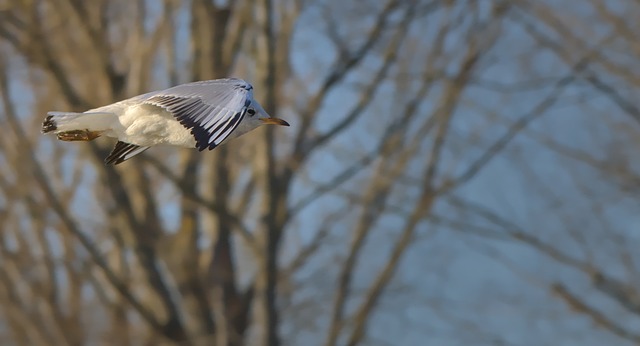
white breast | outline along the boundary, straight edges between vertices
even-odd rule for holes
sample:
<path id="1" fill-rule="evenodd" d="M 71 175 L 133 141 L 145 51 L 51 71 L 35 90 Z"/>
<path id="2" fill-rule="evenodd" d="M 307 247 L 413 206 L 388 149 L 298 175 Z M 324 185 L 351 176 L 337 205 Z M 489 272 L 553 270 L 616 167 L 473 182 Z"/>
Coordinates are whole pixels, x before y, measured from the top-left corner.
<path id="1" fill-rule="evenodd" d="M 117 119 L 117 123 L 113 124 L 111 133 L 106 133 L 106 135 L 117 138 L 121 141 L 142 146 L 167 145 L 171 145 L 190 148 L 194 148 L 196 143 L 194 138 L 188 129 L 181 125 L 170 113 L 159 107 L 151 105 L 138 103 L 133 105 L 127 105 L 121 112 Z"/>

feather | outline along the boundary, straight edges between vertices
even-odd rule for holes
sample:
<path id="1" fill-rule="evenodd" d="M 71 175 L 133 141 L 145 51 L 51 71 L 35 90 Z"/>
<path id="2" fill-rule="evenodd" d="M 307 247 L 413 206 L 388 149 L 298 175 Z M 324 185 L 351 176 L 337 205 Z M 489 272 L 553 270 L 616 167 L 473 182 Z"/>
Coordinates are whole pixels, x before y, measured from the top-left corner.
<path id="1" fill-rule="evenodd" d="M 196 141 L 196 148 L 201 151 L 205 149 L 213 149 L 225 140 L 241 122 L 251 102 L 253 87 L 247 82 L 237 79 L 222 79 L 184 84 L 161 91 L 154 92 L 139 96 L 142 102 L 160 107 L 168 111 L 186 128 L 190 130 Z"/>
<path id="2" fill-rule="evenodd" d="M 105 160 L 105 164 L 109 165 L 112 164 L 116 165 L 125 161 L 143 152 L 150 147 L 143 147 L 128 143 L 118 141 L 112 151 L 109 155 Z"/>

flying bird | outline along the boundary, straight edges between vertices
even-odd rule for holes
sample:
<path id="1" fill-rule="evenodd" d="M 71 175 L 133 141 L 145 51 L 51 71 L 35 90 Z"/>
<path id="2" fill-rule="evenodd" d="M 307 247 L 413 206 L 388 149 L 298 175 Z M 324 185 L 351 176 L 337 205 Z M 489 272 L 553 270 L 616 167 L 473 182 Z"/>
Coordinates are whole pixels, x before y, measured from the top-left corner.
<path id="1" fill-rule="evenodd" d="M 176 86 L 164 90 L 151 92 L 81 113 L 65 112 L 48 112 L 42 126 L 42 133 L 55 133 L 58 139 L 64 141 L 89 141 L 102 136 L 112 137 L 118 140 L 115 147 L 105 160 L 105 164 L 119 164 L 155 145 L 170 145 L 189 148 L 196 148 L 200 151 L 207 149 L 211 150 L 230 139 L 238 137 L 264 124 L 271 124 L 289 126 L 287 122 L 281 119 L 270 117 L 253 96 L 253 86 L 244 80 L 232 78 L 193 82 Z"/>

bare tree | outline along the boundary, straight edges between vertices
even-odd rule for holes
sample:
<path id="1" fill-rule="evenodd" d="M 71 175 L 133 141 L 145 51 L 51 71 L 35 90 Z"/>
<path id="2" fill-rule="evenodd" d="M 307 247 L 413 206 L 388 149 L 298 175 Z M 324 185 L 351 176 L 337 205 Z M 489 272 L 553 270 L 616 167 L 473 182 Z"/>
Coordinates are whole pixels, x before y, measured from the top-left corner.
<path id="1" fill-rule="evenodd" d="M 528 90 L 538 90 L 545 95 L 539 105 L 545 105 L 529 115 L 538 119 L 538 125 L 527 129 L 522 139 L 513 143 L 506 156 L 510 162 L 504 169 L 519 177 L 521 194 L 528 196 L 524 202 L 517 202 L 519 193 L 497 188 L 504 201 L 511 201 L 512 206 L 474 200 L 457 192 L 446 203 L 458 210 L 457 216 L 440 214 L 434 217 L 447 228 L 462 232 L 485 255 L 509 269 L 515 279 L 523 280 L 516 304 L 523 310 L 531 312 L 530 320 L 555 322 L 546 342 L 579 342 L 587 344 L 635 344 L 639 343 L 637 297 L 638 257 L 633 249 L 638 245 L 636 234 L 638 209 L 633 197 L 638 175 L 634 162 L 637 155 L 638 107 L 634 97 L 638 86 L 633 65 L 637 53 L 630 32 L 635 25 L 633 19 L 640 9 L 635 3 L 617 4 L 596 0 L 584 3 L 584 12 L 565 10 L 530 1 L 515 2 L 507 19 L 538 47 L 540 54 L 550 54 L 558 76 L 541 83 L 521 86 Z M 512 254 L 515 247 L 532 251 L 538 266 Z M 534 296 L 544 294 L 544 301 Z M 524 68 L 536 69 L 531 65 Z"/>
<path id="2" fill-rule="evenodd" d="M 580 198 L 602 208 L 589 214 L 605 226 L 608 199 L 627 195 L 638 185 L 630 150 L 620 151 L 620 144 L 637 143 L 630 128 L 600 156 L 567 145 L 563 131 L 540 131 L 538 123 L 553 127 L 552 116 L 567 106 L 593 105 L 574 93 L 604 98 L 626 117 L 611 116 L 593 122 L 616 134 L 621 120 L 637 125 L 638 113 L 632 96 L 636 81 L 628 57 L 636 57 L 633 29 L 626 16 L 600 0 L 581 5 L 595 10 L 599 30 L 589 26 L 589 19 L 546 3 L 527 1 L 414 1 L 392 0 L 364 2 L 283 0 L 277 1 L 136 1 L 8 0 L 0 6 L 0 100 L 6 134 L 0 138 L 0 221 L 3 230 L 0 240 L 0 335 L 8 344 L 131 344 L 240 345 L 321 344 L 328 345 L 411 344 L 409 336 L 428 338 L 443 334 L 452 340 L 512 343 L 508 328 L 495 330 L 477 313 L 459 313 L 451 297 L 469 296 L 462 286 L 448 294 L 451 255 L 460 243 L 507 267 L 522 287 L 540 287 L 617 338 L 637 343 L 640 338 L 624 319 L 591 303 L 589 288 L 625 307 L 625 316 L 636 314 L 633 275 L 637 274 L 632 248 L 617 252 L 633 238 L 618 219 L 616 237 L 577 231 L 584 211 L 571 213 L 559 207 Z M 210 152 L 157 147 L 115 168 L 101 163 L 113 144 L 104 139 L 79 144 L 59 143 L 36 130 L 48 110 L 84 110 L 172 84 L 237 75 L 251 82 L 267 111 L 293 123 L 289 130 L 263 128 Z M 521 156 L 542 148 L 564 159 L 558 165 L 570 172 L 585 164 L 596 174 L 576 175 L 574 192 L 559 196 L 559 187 L 546 183 L 539 168 Z M 527 182 L 506 187 L 526 186 L 532 205 L 501 206 L 492 197 L 478 198 L 479 185 L 498 184 L 511 174 Z M 509 255 L 521 243 L 553 268 L 542 275 L 556 276 L 568 269 L 576 282 L 529 274 L 522 261 Z M 603 238 L 621 263 L 619 272 L 605 270 L 612 262 L 601 262 Z M 413 306 L 427 309 L 397 328 L 385 328 L 384 318 L 404 319 Z M 478 300 L 479 311 L 495 311 L 481 302 L 501 299 L 487 291 Z M 435 327 L 444 323 L 467 332 L 448 335 Z M 437 281 L 435 289 L 414 277 Z M 605 175 L 597 189 L 589 183 Z M 535 208 L 551 205 L 541 215 Z M 612 192 L 605 199 L 596 191 Z"/>

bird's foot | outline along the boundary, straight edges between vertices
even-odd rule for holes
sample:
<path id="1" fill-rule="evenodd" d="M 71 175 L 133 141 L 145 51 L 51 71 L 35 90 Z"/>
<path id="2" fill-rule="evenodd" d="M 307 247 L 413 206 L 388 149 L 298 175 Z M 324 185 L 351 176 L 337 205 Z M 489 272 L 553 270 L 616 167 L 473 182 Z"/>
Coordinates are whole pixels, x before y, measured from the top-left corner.
<path id="1" fill-rule="evenodd" d="M 73 131 L 68 131 L 57 133 L 57 138 L 62 141 L 90 141 L 97 138 L 101 136 L 101 131 L 77 130 L 71 130 Z"/>

